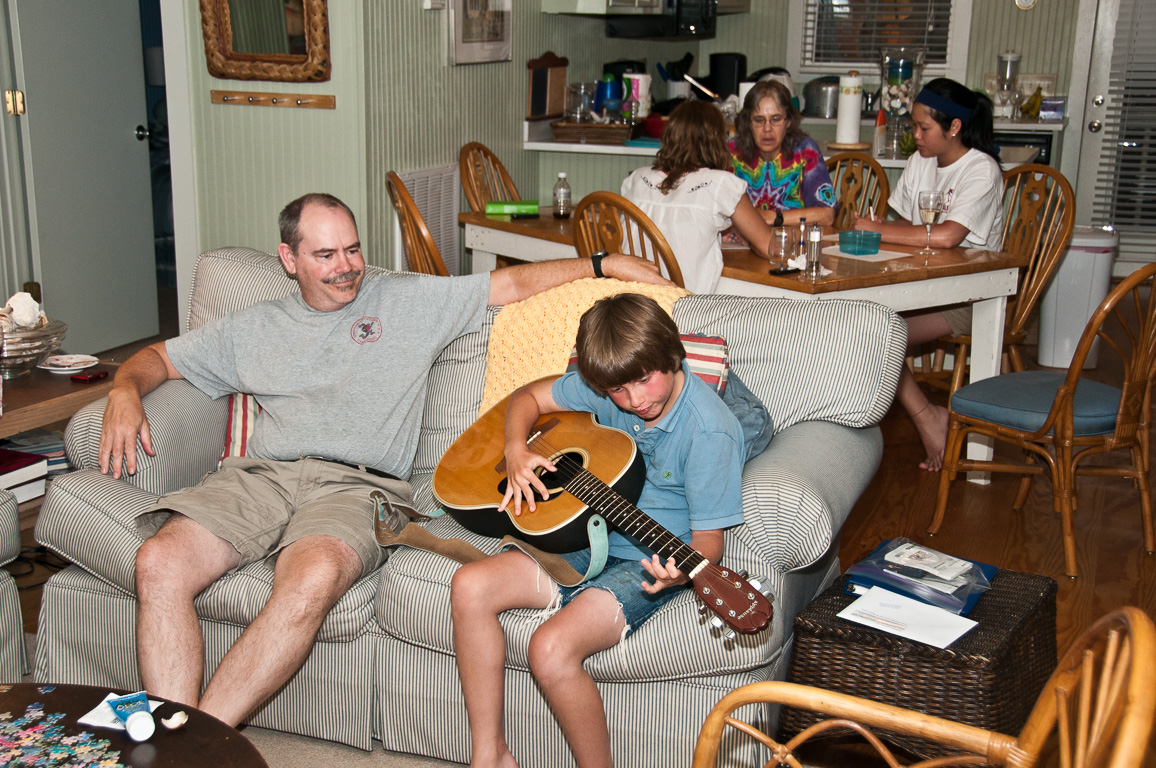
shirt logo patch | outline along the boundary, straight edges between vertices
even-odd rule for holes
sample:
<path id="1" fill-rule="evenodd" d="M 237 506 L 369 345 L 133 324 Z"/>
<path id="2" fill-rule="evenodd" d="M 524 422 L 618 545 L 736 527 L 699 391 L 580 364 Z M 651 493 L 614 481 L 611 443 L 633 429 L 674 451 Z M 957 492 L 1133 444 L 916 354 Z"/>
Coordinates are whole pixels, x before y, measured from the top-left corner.
<path id="1" fill-rule="evenodd" d="M 672 475 L 672 471 L 665 471 L 661 474 L 664 480 L 668 480 L 670 479 Z"/>
<path id="2" fill-rule="evenodd" d="M 351 337 L 359 345 L 375 342 L 381 338 L 383 333 L 382 324 L 379 318 L 366 316 L 360 319 L 353 324 L 351 328 Z"/>

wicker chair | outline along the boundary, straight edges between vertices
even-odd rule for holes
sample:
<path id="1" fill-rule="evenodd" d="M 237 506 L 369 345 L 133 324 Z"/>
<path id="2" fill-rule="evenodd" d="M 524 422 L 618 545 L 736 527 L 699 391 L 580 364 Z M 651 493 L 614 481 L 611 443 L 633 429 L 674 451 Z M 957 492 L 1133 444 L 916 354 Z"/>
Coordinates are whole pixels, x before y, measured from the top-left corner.
<path id="1" fill-rule="evenodd" d="M 830 731 L 854 731 L 861 735 L 893 766 L 901 765 L 873 729 L 920 737 L 960 752 L 957 762 L 941 757 L 934 765 L 983 764 L 1024 768 L 1036 765 L 1053 730 L 1059 731 L 1060 766 L 1139 768 L 1143 763 L 1156 709 L 1156 628 L 1149 617 L 1138 608 L 1125 607 L 1106 615 L 1081 634 L 1065 654 L 1043 690 L 1018 737 L 1011 736 L 840 693 L 785 682 L 762 682 L 742 686 L 723 698 L 708 715 L 696 745 L 692 768 L 714 768 L 725 726 L 731 726 L 764 744 L 774 755 L 766 765 L 782 764 L 802 768 L 794 750 L 812 737 Z M 742 706 L 772 703 L 807 709 L 829 717 L 782 744 L 732 714 Z M 925 760 L 910 767 L 934 764 Z"/>
<path id="2" fill-rule="evenodd" d="M 514 182 L 497 156 L 483 144 L 476 142 L 470 142 L 462 147 L 459 154 L 459 166 L 463 188 L 468 202 L 474 212 L 484 212 L 486 203 L 492 201 L 516 201 L 521 199 Z"/>
<path id="3" fill-rule="evenodd" d="M 1009 298 L 1005 323 L 1003 372 L 1025 370 L 1021 348 L 1027 336 L 1027 325 L 1069 243 L 1074 225 L 1075 201 L 1074 192 L 1065 177 L 1053 168 L 1037 164 L 1028 164 L 1004 171 L 1004 218 L 1003 251 L 1029 254 L 1029 263 L 1021 272 L 1017 294 Z M 962 386 L 971 339 L 970 335 L 940 337 L 939 342 L 954 347 L 955 368 L 949 373 L 942 368 L 943 355 L 925 356 L 916 378 L 953 393 Z"/>
<path id="4" fill-rule="evenodd" d="M 666 238 L 650 218 L 634 204 L 620 195 L 611 192 L 602 191 L 589 194 L 578 203 L 573 212 L 575 243 L 579 257 L 588 258 L 597 250 L 628 254 L 651 260 L 661 268 L 665 267 L 666 276 L 679 287 L 685 287 L 680 267 Z"/>
<path id="5" fill-rule="evenodd" d="M 834 225 L 837 230 L 851 229 L 852 212 L 864 217 L 870 213 L 881 219 L 886 213 L 890 190 L 888 179 L 882 166 L 869 155 L 856 152 L 845 152 L 828 157 L 826 164 L 836 194 L 837 206 Z"/>
<path id="6" fill-rule="evenodd" d="M 949 428 L 934 516 L 928 532 L 936 534 L 944 518 L 950 486 L 958 472 L 978 470 L 1024 474 L 1012 509 L 1021 510 L 1026 500 L 1032 476 L 1049 472 L 1053 483 L 1053 504 L 1062 521 L 1065 571 L 1070 577 L 1078 574 L 1073 516 L 1076 506 L 1076 474 L 1130 478 L 1138 488 L 1145 549 L 1149 552 L 1156 550 L 1148 476 L 1150 417 L 1153 385 L 1156 380 L 1156 296 L 1152 292 L 1155 263 L 1134 272 L 1111 291 L 1088 321 L 1067 371 L 1025 371 L 1000 375 L 960 388 L 950 399 Z M 966 437 L 973 432 L 1018 446 L 1026 455 L 1026 463 L 995 460 L 983 461 L 961 458 Z M 1082 378 L 1084 361 L 1098 338 L 1102 353 L 1106 347 L 1121 356 L 1124 380 L 1119 388 Z M 1128 464 L 1083 464 L 1090 457 L 1118 450 L 1128 451 Z M 1110 334 L 1104 324 L 1113 317 L 1121 325 Z"/>
<path id="7" fill-rule="evenodd" d="M 403 244 L 410 271 L 437 276 L 450 276 L 431 234 L 417 206 L 404 183 L 395 172 L 391 171 L 387 175 L 387 186 L 390 197 L 398 216 L 402 234 Z"/>

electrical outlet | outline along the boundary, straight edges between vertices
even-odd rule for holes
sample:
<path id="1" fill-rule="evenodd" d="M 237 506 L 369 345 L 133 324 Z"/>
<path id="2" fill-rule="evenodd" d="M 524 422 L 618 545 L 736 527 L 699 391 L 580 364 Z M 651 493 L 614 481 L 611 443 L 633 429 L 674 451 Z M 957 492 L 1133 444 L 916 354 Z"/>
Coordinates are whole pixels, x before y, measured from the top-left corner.
<path id="1" fill-rule="evenodd" d="M 1021 92 L 1026 98 L 1032 94 L 1037 87 L 1041 88 L 1042 96 L 1046 98 L 1054 96 L 1057 78 L 1056 74 L 1021 74 L 1018 78 L 1018 84 Z M 996 73 L 989 73 L 984 74 L 983 89 L 993 99 L 998 86 L 998 78 Z"/>
<path id="2" fill-rule="evenodd" d="M 446 7 L 446 0 L 422 0 L 422 8 L 425 10 L 444 10 Z"/>

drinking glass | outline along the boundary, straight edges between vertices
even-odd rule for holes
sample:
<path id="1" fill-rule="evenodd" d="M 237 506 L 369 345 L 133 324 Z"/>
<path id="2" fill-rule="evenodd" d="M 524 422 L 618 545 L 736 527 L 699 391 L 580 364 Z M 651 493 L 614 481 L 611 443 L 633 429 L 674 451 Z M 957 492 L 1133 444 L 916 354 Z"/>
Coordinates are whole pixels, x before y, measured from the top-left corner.
<path id="1" fill-rule="evenodd" d="M 777 259 L 780 267 L 786 268 L 788 260 L 794 256 L 793 249 L 794 251 L 795 232 L 793 229 L 789 230 L 784 227 L 773 227 L 772 232 L 770 255 L 772 260 Z"/>
<path id="2" fill-rule="evenodd" d="M 937 222 L 945 207 L 946 197 L 943 192 L 935 191 L 921 191 L 918 196 L 921 221 L 925 225 L 927 232 L 927 240 L 925 248 L 917 253 L 925 257 L 925 266 L 930 255 L 937 253 L 930 245 L 931 229 Z"/>

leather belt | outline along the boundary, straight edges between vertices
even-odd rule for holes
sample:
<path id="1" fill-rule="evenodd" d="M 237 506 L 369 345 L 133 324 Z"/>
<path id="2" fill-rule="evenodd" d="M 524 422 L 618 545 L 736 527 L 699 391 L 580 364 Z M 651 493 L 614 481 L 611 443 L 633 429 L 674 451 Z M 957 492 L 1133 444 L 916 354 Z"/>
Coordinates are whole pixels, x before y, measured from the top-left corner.
<path id="1" fill-rule="evenodd" d="M 401 480 L 397 476 L 382 470 L 372 467 L 334 459 L 318 456 L 306 456 L 302 458 L 310 458 L 341 465 L 353 469 L 364 472 L 377 477 L 394 480 Z"/>

